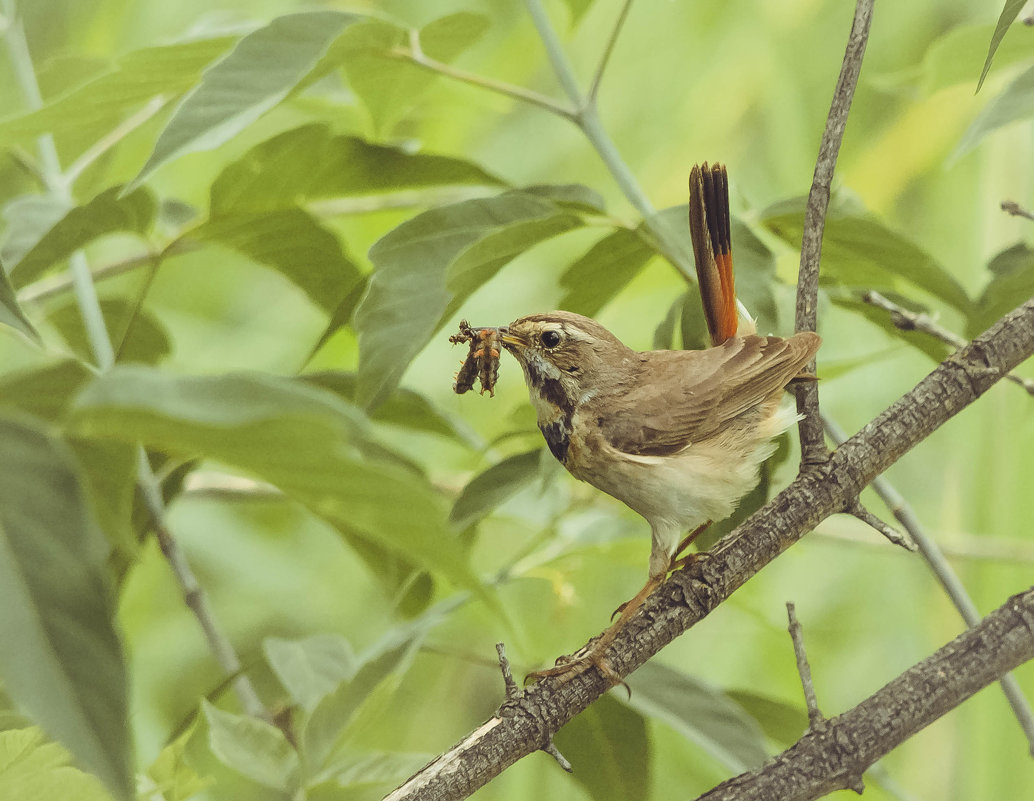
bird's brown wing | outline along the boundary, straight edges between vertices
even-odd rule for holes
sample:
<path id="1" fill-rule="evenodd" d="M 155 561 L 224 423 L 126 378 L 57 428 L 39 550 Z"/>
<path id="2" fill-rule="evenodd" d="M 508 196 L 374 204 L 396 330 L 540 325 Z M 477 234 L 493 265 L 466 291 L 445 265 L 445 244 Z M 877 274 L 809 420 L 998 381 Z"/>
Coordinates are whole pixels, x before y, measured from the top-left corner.
<path id="1" fill-rule="evenodd" d="M 633 387 L 623 388 L 620 403 L 614 405 L 623 410 L 597 420 L 602 435 L 616 450 L 637 455 L 664 455 L 673 453 L 715 434 L 728 422 L 778 393 L 809 361 L 822 342 L 817 334 L 805 332 L 787 338 L 752 336 L 731 339 L 721 346 L 700 351 L 658 351 L 642 354 L 645 379 Z"/>

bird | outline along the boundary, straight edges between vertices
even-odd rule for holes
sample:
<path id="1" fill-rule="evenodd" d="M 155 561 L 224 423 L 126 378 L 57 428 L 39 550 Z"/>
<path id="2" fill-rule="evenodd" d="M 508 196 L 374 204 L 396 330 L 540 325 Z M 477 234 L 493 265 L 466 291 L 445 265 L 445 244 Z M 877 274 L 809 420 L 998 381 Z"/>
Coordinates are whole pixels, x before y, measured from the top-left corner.
<path id="1" fill-rule="evenodd" d="M 620 630 L 671 571 L 690 559 L 679 556 L 709 523 L 729 517 L 742 497 L 758 484 L 760 465 L 775 451 L 774 439 L 799 419 L 796 411 L 782 403 L 785 386 L 803 373 L 822 342 L 815 332 L 800 332 L 787 337 L 757 335 L 749 316 L 741 323 L 737 312 L 732 257 L 727 170 L 722 164 L 694 166 L 689 177 L 689 225 L 703 307 L 712 346 L 699 350 L 632 350 L 596 320 L 565 310 L 527 315 L 497 329 L 500 343 L 520 363 L 540 430 L 552 455 L 574 476 L 624 503 L 648 521 L 651 531 L 648 579 L 641 590 L 617 610 L 618 620 L 588 647 L 550 668 L 527 675 L 532 681 L 559 675 L 566 681 L 594 665 L 615 684 L 622 681 L 603 655 Z"/>

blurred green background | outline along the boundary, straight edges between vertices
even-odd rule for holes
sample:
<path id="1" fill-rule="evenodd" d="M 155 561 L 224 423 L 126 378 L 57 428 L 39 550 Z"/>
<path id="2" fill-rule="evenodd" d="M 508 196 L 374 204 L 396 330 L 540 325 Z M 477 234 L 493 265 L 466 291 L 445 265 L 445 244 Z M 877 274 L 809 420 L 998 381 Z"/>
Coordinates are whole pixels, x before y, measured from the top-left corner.
<path id="1" fill-rule="evenodd" d="M 851 4 L 818 0 L 705 3 L 641 0 L 632 6 L 598 95 L 602 121 L 630 170 L 657 209 L 683 204 L 689 166 L 704 159 L 728 164 L 734 212 L 774 253 L 772 283 L 746 278 L 743 296 L 771 297 L 774 312 L 761 320 L 775 334 L 792 330 L 796 253 L 771 224 L 773 205 L 806 194 L 852 16 Z M 924 1 L 879 4 L 834 183 L 838 203 L 861 210 L 923 252 L 976 300 L 992 278 L 988 262 L 1006 248 L 1031 242 L 1032 222 L 1000 211 L 1003 199 L 1034 207 L 1031 122 L 1009 124 L 959 151 L 973 120 L 1034 61 L 1034 30 L 1014 25 L 980 94 L 974 91 L 1002 2 Z M 494 579 L 510 622 L 473 599 L 444 614 L 347 735 L 358 751 L 404 753 L 414 765 L 452 745 L 493 712 L 503 695 L 493 644 L 503 639 L 518 673 L 543 665 L 581 645 L 644 580 L 649 544 L 645 521 L 562 470 L 529 456 L 513 493 L 460 535 L 479 577 Z M 848 709 L 960 632 L 961 620 L 920 558 L 893 547 L 852 518 L 830 518 L 656 659 L 720 697 L 725 691 L 763 722 L 770 754 L 794 742 L 805 719 L 784 610 L 792 600 L 802 623 L 821 707 L 829 715 Z M 456 599 L 459 591 L 439 576 L 399 581 L 371 565 L 368 552 L 292 499 L 227 483 L 225 468 L 206 461 L 171 502 L 168 519 L 267 703 L 290 703 L 263 656 L 265 638 L 338 634 L 360 654 L 430 605 Z M 377 118 L 339 70 L 283 102 L 216 149 L 188 153 L 159 168 L 146 182 L 164 206 L 150 246 L 169 241 L 177 216 L 205 207 L 214 178 L 259 142 L 312 121 L 375 142 L 466 159 L 513 185 L 579 183 L 600 192 L 610 215 L 631 226 L 639 219 L 592 148 L 571 122 L 479 88 L 440 78 Z M 462 69 L 562 98 L 524 4 L 505 0 L 292 3 L 278 0 L 156 2 L 35 0 L 20 7 L 45 100 L 62 95 L 130 52 L 191 37 L 237 36 L 288 12 L 324 8 L 371 13 L 414 28 L 460 10 L 485 15 L 488 28 L 454 63 Z M 887 473 L 948 556 L 983 614 L 1031 585 L 1034 574 L 1034 417 L 1031 396 L 1003 381 Z M 311 356 L 328 315 L 281 275 L 226 247 L 208 247 L 166 259 L 142 295 L 142 269 L 100 283 L 102 298 L 140 298 L 169 343 L 160 365 L 172 373 L 354 371 L 360 357 L 355 329 L 345 325 Z M 603 220 L 535 246 L 514 259 L 470 297 L 408 367 L 401 385 L 422 395 L 457 432 L 449 436 L 381 422 L 376 436 L 419 466 L 437 492 L 451 501 L 472 478 L 504 458 L 542 447 L 517 365 L 504 356 L 495 397 L 452 394 L 451 377 L 461 353 L 446 341 L 461 316 L 487 326 L 559 306 L 564 272 L 606 230 Z M 524 759 L 478 793 L 475 798 L 692 798 L 736 771 L 708 738 L 635 705 L 626 707 L 620 690 L 557 738 L 577 770 L 569 777 L 542 753 Z M 130 719 L 138 770 L 143 771 L 223 679 L 154 542 L 149 538 L 129 568 L 117 598 L 130 675 Z M 866 798 L 1025 798 L 1034 793 L 1034 762 L 1001 692 L 992 686 L 890 754 L 869 774 Z M 849 252 L 820 306 L 822 408 L 852 434 L 912 386 L 934 366 L 927 355 L 842 303 L 871 276 L 965 335 L 973 320 L 931 292 L 853 263 Z M 425 208 L 460 196 L 462 189 L 308 203 L 364 274 L 373 269 L 366 253 L 381 236 Z M 600 320 L 632 347 L 646 349 L 687 284 L 668 263 L 656 257 L 597 314 Z M 546 4 L 583 86 L 589 81 L 622 4 L 610 0 Z M 87 168 L 74 188 L 80 202 L 139 173 L 175 104 L 164 107 Z M 77 346 L 54 322 L 69 293 L 33 300 L 31 284 L 22 290 L 23 306 L 49 345 L 43 352 L 6 328 L 0 331 L 2 372 L 38 366 Z M 283 797 L 219 763 L 201 725 L 187 746 L 191 768 L 213 778 L 200 797 L 226 800 Z M 0 202 L 35 191 L 20 154 L 33 147 L 0 124 Z M 140 253 L 140 238 L 119 234 L 94 242 L 86 252 L 94 270 Z M 377 798 L 397 782 L 368 768 L 363 782 L 312 793 L 311 798 Z M 64 164 L 72 164 L 105 131 L 75 126 L 56 137 Z M 0 62 L 0 99 L 12 119 L 25 109 L 7 60 Z M 1029 297 L 1033 262 L 1028 257 L 1014 293 L 1009 308 Z M 792 453 L 771 478 L 776 489 L 792 478 L 797 458 Z M 1034 697 L 1034 666 L 1016 672 L 1027 697 Z M 890 515 L 868 491 L 863 500 L 884 519 Z"/>

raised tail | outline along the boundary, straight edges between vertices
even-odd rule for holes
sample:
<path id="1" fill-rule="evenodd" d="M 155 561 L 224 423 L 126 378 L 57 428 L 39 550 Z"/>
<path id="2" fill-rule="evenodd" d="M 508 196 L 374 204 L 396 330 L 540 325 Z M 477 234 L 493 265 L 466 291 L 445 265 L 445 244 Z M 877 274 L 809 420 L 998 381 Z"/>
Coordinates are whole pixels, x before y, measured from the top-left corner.
<path id="1" fill-rule="evenodd" d="M 728 181 L 725 165 L 716 164 L 711 167 L 706 163 L 692 167 L 689 179 L 689 221 L 699 286 L 705 318 L 713 347 L 719 345 L 737 334 L 738 322 L 731 245 Z"/>

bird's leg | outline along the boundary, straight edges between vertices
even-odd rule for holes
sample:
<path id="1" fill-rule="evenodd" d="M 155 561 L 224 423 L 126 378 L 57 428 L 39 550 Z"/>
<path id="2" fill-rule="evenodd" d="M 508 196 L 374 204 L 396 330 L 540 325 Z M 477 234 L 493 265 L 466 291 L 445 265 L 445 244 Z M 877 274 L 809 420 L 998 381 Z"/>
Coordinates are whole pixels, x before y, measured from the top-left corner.
<path id="1" fill-rule="evenodd" d="M 649 596 L 666 578 L 668 569 L 658 574 L 651 576 L 641 590 L 620 608 L 620 615 L 616 621 L 593 642 L 581 651 L 553 667 L 527 674 L 525 681 L 557 676 L 562 677 L 562 683 L 569 681 L 587 670 L 590 666 L 594 666 L 615 685 L 623 682 L 621 676 L 617 674 L 604 657 L 605 652 L 628 621 L 642 605 Z"/>
<path id="2" fill-rule="evenodd" d="M 685 536 L 672 553 L 668 563 L 668 567 L 657 584 L 662 583 L 668 574 L 701 558 L 700 554 L 695 553 L 686 555 L 679 559 L 678 555 L 692 545 L 694 540 L 712 523 L 708 519 L 707 523 L 702 523 Z M 620 606 L 611 613 L 610 618 L 612 621 L 615 615 L 621 614 L 636 598 L 632 598 Z M 645 585 L 649 587 L 649 580 Z"/>
<path id="3" fill-rule="evenodd" d="M 711 525 L 712 521 L 708 520 L 689 533 L 679 544 L 672 556 L 669 571 L 679 569 L 700 559 L 703 558 L 703 554 L 694 552 L 685 555 L 680 558 L 680 554 L 702 533 Z"/>
<path id="4" fill-rule="evenodd" d="M 618 607 L 612 615 L 618 615 L 617 620 L 594 641 L 575 655 L 561 658 L 556 666 L 527 674 L 526 681 L 558 676 L 565 682 L 575 678 L 593 665 L 615 685 L 624 682 L 603 656 L 620 631 L 651 594 L 664 582 L 670 572 L 702 558 L 697 552 L 678 557 L 712 522 L 707 521 L 688 534 L 668 558 L 667 564 L 651 575 L 641 590 L 628 601 Z"/>

